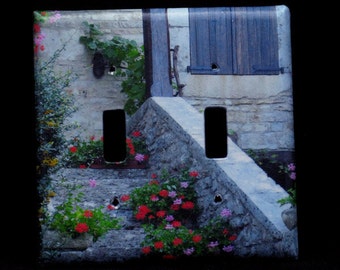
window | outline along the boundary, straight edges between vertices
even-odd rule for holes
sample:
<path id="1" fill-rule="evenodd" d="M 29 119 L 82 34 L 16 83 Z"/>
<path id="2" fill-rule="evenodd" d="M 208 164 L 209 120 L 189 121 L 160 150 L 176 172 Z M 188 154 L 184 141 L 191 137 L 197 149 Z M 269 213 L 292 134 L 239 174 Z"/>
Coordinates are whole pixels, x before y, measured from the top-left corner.
<path id="1" fill-rule="evenodd" d="M 276 9 L 275 6 L 266 6 L 262 7 L 237 7 L 189 8 L 190 55 L 190 66 L 187 71 L 192 74 L 242 75 L 276 75 L 280 73 L 278 51 L 278 39 Z"/>

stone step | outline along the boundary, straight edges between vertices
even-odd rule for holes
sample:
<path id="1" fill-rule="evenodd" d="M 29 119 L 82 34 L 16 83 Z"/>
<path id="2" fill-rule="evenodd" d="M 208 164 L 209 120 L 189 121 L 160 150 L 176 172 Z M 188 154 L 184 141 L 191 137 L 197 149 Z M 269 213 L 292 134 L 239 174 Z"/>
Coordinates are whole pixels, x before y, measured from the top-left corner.
<path id="1" fill-rule="evenodd" d="M 54 231 L 43 228 L 41 232 L 41 240 L 42 244 L 41 255 L 41 260 L 43 263 L 86 262 L 104 262 L 128 260 L 132 258 L 138 258 L 141 254 L 140 244 L 144 237 L 144 232 L 140 223 L 135 220 L 133 216 L 133 211 L 128 205 L 120 201 L 117 209 L 111 210 L 106 208 L 111 202 L 113 197 L 120 197 L 125 194 L 129 194 L 134 188 L 142 186 L 150 181 L 147 170 L 136 170 L 132 169 L 119 171 L 115 170 L 97 169 L 63 169 L 51 177 L 51 186 L 56 195 L 51 197 L 47 207 L 49 214 L 53 214 L 57 206 L 64 202 L 72 186 L 79 185 L 81 189 L 76 189 L 76 192 L 82 192 L 84 195 L 79 205 L 84 208 L 93 209 L 103 205 L 108 214 L 121 219 L 122 228 L 117 230 L 111 230 L 93 242 L 93 237 L 81 237 L 75 240 L 64 238 Z M 89 181 L 95 179 L 96 186 L 90 186 Z"/>

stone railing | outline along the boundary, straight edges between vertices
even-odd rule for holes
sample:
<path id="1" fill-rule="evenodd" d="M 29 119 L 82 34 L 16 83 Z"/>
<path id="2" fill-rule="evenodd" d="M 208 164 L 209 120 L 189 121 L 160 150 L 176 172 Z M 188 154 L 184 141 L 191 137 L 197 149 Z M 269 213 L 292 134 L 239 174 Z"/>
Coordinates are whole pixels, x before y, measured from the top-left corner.
<path id="1" fill-rule="evenodd" d="M 128 122 L 128 132 L 139 129 L 145 135 L 150 153 L 150 167 L 156 174 L 163 169 L 174 169 L 185 166 L 200 172 L 200 178 L 196 185 L 196 189 L 200 206 L 203 210 L 199 220 L 202 225 L 216 215 L 224 208 L 229 208 L 232 212 L 231 224 L 239 230 L 238 238 L 235 243 L 237 256 L 287 257 L 297 257 L 298 253 L 297 227 L 288 222 L 283 221 L 284 212 L 289 209 L 290 205 L 279 206 L 277 200 L 287 196 L 287 192 L 271 178 L 228 137 L 228 154 L 226 158 L 220 159 L 210 159 L 205 156 L 204 144 L 204 122 L 203 113 L 199 112 L 181 97 L 151 97 L 143 105 L 135 115 Z M 292 218 L 296 220 L 296 216 Z"/>

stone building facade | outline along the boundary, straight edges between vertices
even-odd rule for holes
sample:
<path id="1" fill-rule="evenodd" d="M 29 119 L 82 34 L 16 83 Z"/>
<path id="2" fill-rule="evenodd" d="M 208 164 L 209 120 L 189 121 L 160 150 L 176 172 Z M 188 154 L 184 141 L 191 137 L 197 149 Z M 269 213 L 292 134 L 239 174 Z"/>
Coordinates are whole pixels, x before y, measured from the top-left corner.
<path id="1" fill-rule="evenodd" d="M 170 48 L 179 45 L 178 66 L 180 80 L 185 86 L 183 90 L 183 98 L 201 112 L 208 106 L 225 106 L 227 110 L 227 122 L 229 131 L 237 135 L 237 144 L 243 149 L 263 149 L 281 151 L 294 151 L 293 89 L 290 38 L 290 15 L 287 6 L 277 6 L 280 66 L 284 67 L 285 73 L 273 76 L 263 75 L 256 76 L 216 75 L 192 75 L 186 71 L 190 63 L 189 29 L 188 8 L 171 8 L 167 10 L 169 26 L 170 42 Z M 107 74 L 97 80 L 92 73 L 92 56 L 78 38 L 84 34 L 83 21 L 87 21 L 98 25 L 105 34 L 105 38 L 109 39 L 116 35 L 129 39 L 134 40 L 139 44 L 143 45 L 143 34 L 142 9 L 126 9 L 124 10 L 105 10 L 61 11 L 61 18 L 53 23 L 44 23 L 41 30 L 45 35 L 45 50 L 39 53 L 38 57 L 42 60 L 48 59 L 62 44 L 66 44 L 65 50 L 57 61 L 57 68 L 64 71 L 68 69 L 80 76 L 67 90 L 75 96 L 78 110 L 70 120 L 79 123 L 79 129 L 73 131 L 70 136 L 79 135 L 83 137 L 94 136 L 102 136 L 102 110 L 123 108 L 126 97 L 121 91 L 121 79 Z"/>

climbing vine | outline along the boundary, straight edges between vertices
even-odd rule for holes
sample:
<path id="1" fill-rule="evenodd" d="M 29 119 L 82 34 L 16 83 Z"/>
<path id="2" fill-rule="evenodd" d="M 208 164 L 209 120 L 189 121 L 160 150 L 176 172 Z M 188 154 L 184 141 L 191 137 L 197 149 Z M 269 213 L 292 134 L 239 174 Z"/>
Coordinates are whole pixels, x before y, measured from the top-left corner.
<path id="1" fill-rule="evenodd" d="M 85 28 L 85 35 L 81 36 L 79 40 L 83 43 L 90 52 L 93 53 L 94 67 L 93 71 L 96 78 L 100 78 L 104 74 L 103 72 L 105 68 L 109 69 L 110 74 L 123 78 L 121 91 L 127 95 L 127 99 L 124 106 L 125 111 L 130 115 L 136 112 L 139 107 L 145 102 L 146 87 L 144 77 L 144 46 L 138 46 L 136 41 L 127 39 L 119 36 L 115 36 L 109 40 L 102 39 L 103 33 L 97 25 L 88 23 L 86 20 L 83 24 Z"/>

